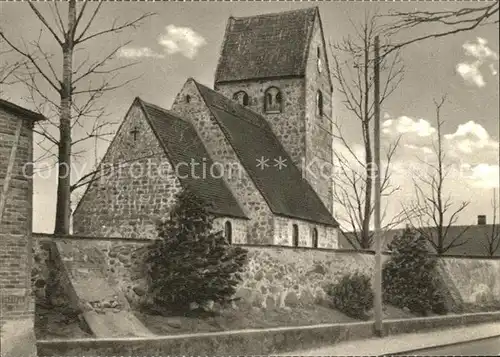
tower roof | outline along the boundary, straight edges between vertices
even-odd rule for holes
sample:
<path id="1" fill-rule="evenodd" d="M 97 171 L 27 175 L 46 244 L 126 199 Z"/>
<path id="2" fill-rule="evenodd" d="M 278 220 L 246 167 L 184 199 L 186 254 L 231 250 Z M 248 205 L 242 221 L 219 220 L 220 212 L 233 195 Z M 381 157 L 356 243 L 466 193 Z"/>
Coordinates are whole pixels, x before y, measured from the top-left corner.
<path id="1" fill-rule="evenodd" d="M 229 18 L 222 46 L 221 53 L 215 76 L 215 83 L 252 79 L 291 76 L 305 76 L 308 49 L 316 15 L 319 11 L 317 7 L 305 9 L 247 17 Z"/>

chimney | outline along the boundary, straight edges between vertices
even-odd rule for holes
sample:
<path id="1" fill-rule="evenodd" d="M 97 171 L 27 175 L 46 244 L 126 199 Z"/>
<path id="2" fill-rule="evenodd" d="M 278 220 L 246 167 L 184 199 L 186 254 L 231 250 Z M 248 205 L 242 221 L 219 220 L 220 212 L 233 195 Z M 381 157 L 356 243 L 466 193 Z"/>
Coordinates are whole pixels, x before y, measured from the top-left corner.
<path id="1" fill-rule="evenodd" d="M 486 225 L 486 215 L 478 215 L 477 218 L 477 224 L 480 225 Z"/>

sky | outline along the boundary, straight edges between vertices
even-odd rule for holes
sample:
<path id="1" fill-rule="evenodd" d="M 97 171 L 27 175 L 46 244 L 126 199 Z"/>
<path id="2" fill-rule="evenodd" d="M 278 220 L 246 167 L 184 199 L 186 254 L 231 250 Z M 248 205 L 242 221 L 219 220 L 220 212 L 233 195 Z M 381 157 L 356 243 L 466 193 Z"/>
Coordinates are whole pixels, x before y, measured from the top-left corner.
<path id="1" fill-rule="evenodd" d="M 491 224 L 493 188 L 498 188 L 499 93 L 498 72 L 499 39 L 497 26 L 484 27 L 442 38 L 429 40 L 405 47 L 401 54 L 405 69 L 403 82 L 382 106 L 382 146 L 386 147 L 401 135 L 400 144 L 393 160 L 393 182 L 401 189 L 384 199 L 388 217 L 401 212 L 401 205 L 411 201 L 414 188 L 412 177 L 424 168 L 422 161 L 432 162 L 432 144 L 436 137 L 435 110 L 434 101 L 445 95 L 447 99 L 442 108 L 444 144 L 448 161 L 454 168 L 445 184 L 445 190 L 454 202 L 471 201 L 460 216 L 456 224 L 474 224 L 478 214 L 485 214 Z M 168 108 L 186 80 L 191 77 L 211 87 L 228 16 L 247 16 L 315 6 L 319 6 L 326 39 L 334 44 L 354 32 L 351 24 L 363 21 L 366 11 L 384 13 L 391 10 L 408 11 L 416 10 L 437 11 L 456 9 L 469 3 L 457 2 L 391 2 L 381 3 L 333 1 L 329 2 L 142 2 L 105 2 L 88 33 L 102 31 L 112 24 L 134 19 L 146 12 L 154 12 L 155 16 L 148 18 L 137 28 L 87 42 L 75 53 L 74 60 L 76 67 L 87 59 L 102 58 L 119 45 L 125 45 L 110 62 L 115 66 L 126 66 L 137 60 L 137 65 L 120 70 L 116 82 L 133 80 L 125 86 L 103 96 L 100 100 L 109 114 L 101 120 L 111 125 L 111 133 L 121 121 L 135 97 Z M 60 73 L 61 55 L 57 44 L 25 2 L 1 2 L 0 7 L 0 27 L 14 44 L 33 51 L 33 41 L 38 40 L 45 53 L 53 54 L 51 60 L 56 75 Z M 34 181 L 34 232 L 52 232 L 54 224 L 57 171 L 46 169 L 36 175 Z M 109 140 L 83 142 L 76 151 L 82 150 L 75 163 L 74 180 L 92 169 L 109 145 Z M 334 115 L 345 130 L 346 137 L 357 153 L 362 151 L 359 123 L 343 106 L 340 93 L 334 89 Z M 28 97 L 29 91 L 21 83 L 2 87 L 2 97 L 30 109 L 36 109 Z M 36 5 L 49 23 L 55 26 L 53 4 L 41 3 Z M 75 137 L 89 131 L 91 120 L 75 128 Z M 43 142 L 41 147 L 35 146 L 35 157 L 40 157 L 49 146 Z M 394 39 L 401 40 L 409 36 L 419 35 L 421 30 L 411 30 Z M 57 98 L 47 85 L 40 81 L 41 88 Z M 91 10 L 82 19 L 82 24 L 89 18 Z M 66 8 L 61 6 L 61 14 L 66 17 Z M 8 60 L 16 60 L 15 54 L 9 54 Z M 50 107 L 42 107 L 47 113 L 50 117 Z M 425 31 L 440 30 L 429 26 Z M 90 81 L 83 81 L 81 85 L 90 85 Z"/>

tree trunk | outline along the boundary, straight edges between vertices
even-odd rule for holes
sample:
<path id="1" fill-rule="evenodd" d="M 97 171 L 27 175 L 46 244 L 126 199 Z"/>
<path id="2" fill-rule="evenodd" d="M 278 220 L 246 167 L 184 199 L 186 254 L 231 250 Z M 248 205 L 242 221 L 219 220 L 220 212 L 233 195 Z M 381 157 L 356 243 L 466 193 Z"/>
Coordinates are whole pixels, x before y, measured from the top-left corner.
<path id="1" fill-rule="evenodd" d="M 59 130 L 60 134 L 58 158 L 58 166 L 59 170 L 58 181 L 56 210 L 55 227 L 54 234 L 68 235 L 70 232 L 70 214 L 71 194 L 70 190 L 71 180 L 71 117 L 72 95 L 72 76 L 73 38 L 72 34 L 76 19 L 76 2 L 73 0 L 69 2 L 68 17 L 68 30 L 65 36 L 65 42 L 63 46 L 63 65 L 62 82 L 60 96 L 60 117 Z"/>

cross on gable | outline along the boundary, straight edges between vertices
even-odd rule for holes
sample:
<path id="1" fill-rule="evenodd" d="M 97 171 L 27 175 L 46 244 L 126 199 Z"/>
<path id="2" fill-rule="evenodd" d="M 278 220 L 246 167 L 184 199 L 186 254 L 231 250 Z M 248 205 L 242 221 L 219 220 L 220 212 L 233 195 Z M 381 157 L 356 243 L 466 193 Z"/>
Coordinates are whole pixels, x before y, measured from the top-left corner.
<path id="1" fill-rule="evenodd" d="M 137 135 L 139 131 L 136 125 L 133 129 L 133 130 L 130 131 L 131 135 L 132 133 L 134 137 L 134 141 L 136 141 L 137 137 Z"/>

